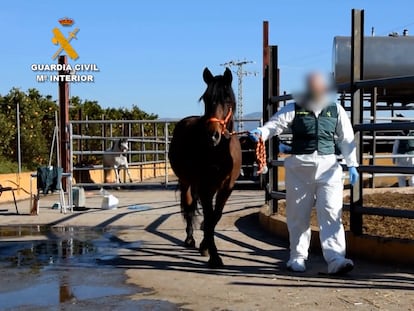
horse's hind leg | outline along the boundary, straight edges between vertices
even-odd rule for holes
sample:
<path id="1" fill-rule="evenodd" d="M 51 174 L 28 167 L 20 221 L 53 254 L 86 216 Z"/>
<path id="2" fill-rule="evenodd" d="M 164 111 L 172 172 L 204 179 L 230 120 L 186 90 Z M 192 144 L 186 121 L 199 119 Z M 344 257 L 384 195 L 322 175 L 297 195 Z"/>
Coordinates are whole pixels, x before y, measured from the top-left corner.
<path id="1" fill-rule="evenodd" d="M 181 198 L 181 205 L 182 213 L 186 222 L 186 232 L 187 236 L 184 242 L 185 247 L 191 248 L 195 248 L 195 240 L 193 236 L 193 223 L 195 215 L 197 208 L 197 200 L 193 196 L 191 189 L 189 185 L 180 184 Z"/>
<path id="2" fill-rule="evenodd" d="M 133 182 L 132 179 L 129 168 L 128 163 L 125 164 L 125 169 L 129 179 L 130 184 L 131 183 Z"/>
<path id="3" fill-rule="evenodd" d="M 119 169 L 118 167 L 114 167 L 115 179 L 115 183 L 119 183 L 121 182 L 120 180 Z"/>
<path id="4" fill-rule="evenodd" d="M 128 174 L 129 182 L 132 183 L 133 182 L 129 169 L 130 168 L 126 168 L 127 176 Z"/>

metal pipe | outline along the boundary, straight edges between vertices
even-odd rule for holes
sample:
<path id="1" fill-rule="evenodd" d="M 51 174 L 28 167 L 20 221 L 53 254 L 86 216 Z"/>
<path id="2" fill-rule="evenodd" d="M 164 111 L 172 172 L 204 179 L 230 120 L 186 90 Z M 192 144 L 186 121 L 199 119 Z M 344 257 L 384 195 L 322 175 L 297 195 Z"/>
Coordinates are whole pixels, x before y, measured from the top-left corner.
<path id="1" fill-rule="evenodd" d="M 358 172 L 375 173 L 393 173 L 406 174 L 410 174 L 414 175 L 414 167 L 402 166 L 382 166 L 378 165 L 374 166 L 368 165 L 360 165 L 358 169 L 360 171 Z"/>
<path id="2" fill-rule="evenodd" d="M 291 94 L 284 94 L 282 95 L 274 96 L 270 97 L 270 103 L 278 103 L 282 101 L 286 101 L 291 100 L 293 99 L 293 95 Z"/>
<path id="3" fill-rule="evenodd" d="M 359 124 L 354 124 L 354 131 L 358 132 L 359 131 L 381 131 L 410 130 L 414 130 L 414 122 L 395 122 L 393 123 L 380 123 L 372 124 L 364 123 L 366 124 L 357 123 Z"/>
<path id="4" fill-rule="evenodd" d="M 169 144 L 168 125 L 170 124 L 166 123 L 164 125 L 164 131 L 165 143 L 164 148 L 165 152 L 164 156 L 165 166 L 165 185 L 167 188 L 169 179 L 168 174 L 168 160 Z"/>
<path id="5" fill-rule="evenodd" d="M 20 121 L 20 105 L 19 100 L 16 100 L 16 113 L 17 133 L 17 143 L 18 169 L 18 184 L 20 188 L 20 177 L 22 170 L 21 151 L 21 140 Z"/>
<path id="6" fill-rule="evenodd" d="M 354 211 L 355 213 L 359 213 L 361 215 L 374 215 L 392 217 L 405 218 L 410 219 L 414 219 L 414 211 L 412 210 L 400 210 L 382 207 L 357 207 Z"/>
<path id="7" fill-rule="evenodd" d="M 414 138 L 414 136 L 400 136 L 396 135 L 388 136 L 377 136 L 365 135 L 362 137 L 366 140 L 373 140 L 375 136 L 376 140 L 413 140 Z"/>

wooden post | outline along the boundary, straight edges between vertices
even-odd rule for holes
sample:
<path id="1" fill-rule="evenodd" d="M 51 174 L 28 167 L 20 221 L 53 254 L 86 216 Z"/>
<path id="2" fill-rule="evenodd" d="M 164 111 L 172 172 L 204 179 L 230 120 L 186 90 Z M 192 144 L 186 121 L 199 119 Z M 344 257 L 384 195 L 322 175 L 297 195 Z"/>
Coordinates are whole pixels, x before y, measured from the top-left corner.
<path id="1" fill-rule="evenodd" d="M 363 80 L 363 66 L 364 62 L 363 57 L 363 53 L 364 49 L 363 45 L 364 41 L 364 11 L 353 9 L 352 12 L 352 26 L 351 49 L 351 116 L 352 124 L 354 125 L 363 123 L 363 91 L 355 86 L 355 82 Z M 357 210 L 363 206 L 363 197 L 362 193 L 363 183 L 363 178 L 362 173 L 359 179 L 351 189 L 350 220 L 350 227 L 352 232 L 358 235 L 362 234 L 362 214 Z M 357 148 L 357 159 L 361 165 L 363 158 L 363 131 L 358 131 L 355 136 L 355 140 Z"/>
<path id="2" fill-rule="evenodd" d="M 263 21 L 263 76 L 265 76 L 266 67 L 269 65 L 269 43 L 268 45 L 269 39 L 269 25 L 268 21 Z"/>
<path id="3" fill-rule="evenodd" d="M 269 118 L 268 113 L 269 97 L 270 99 L 269 91 L 268 86 L 269 88 L 269 57 L 268 34 L 268 21 L 263 21 L 263 80 L 262 85 L 263 89 L 262 108 L 262 118 L 264 123 L 268 121 Z M 271 189 L 269 183 L 269 177 L 270 173 L 266 174 L 261 176 L 262 179 L 261 182 L 264 186 L 265 190 L 265 202 L 270 205 L 271 198 L 270 193 Z M 269 145 L 266 141 L 266 158 L 269 159 Z M 270 170 L 272 169 L 270 166 Z"/>
<path id="4" fill-rule="evenodd" d="M 266 111 L 267 115 L 267 119 L 268 121 L 271 117 L 277 110 L 279 102 L 275 103 L 270 103 L 270 98 L 277 96 L 279 96 L 279 80 L 278 57 L 278 46 L 269 46 L 269 56 L 270 54 L 269 64 L 267 70 L 267 82 L 268 84 L 267 89 L 268 95 Z M 278 167 L 270 167 L 268 175 L 268 191 L 278 191 Z M 278 141 L 275 139 L 269 139 L 266 146 L 268 160 L 272 160 L 277 158 L 278 152 Z M 276 199 L 271 199 L 270 197 L 268 204 L 272 207 L 273 213 L 277 212 L 278 203 Z"/>
<path id="5" fill-rule="evenodd" d="M 60 132 L 60 164 L 63 169 L 63 172 L 67 173 L 70 172 L 70 147 L 69 134 L 68 130 L 69 126 L 69 84 L 67 81 L 59 79 L 59 98 Z M 63 56 L 59 56 L 58 63 L 64 66 L 68 64 L 66 55 L 61 55 Z M 65 70 L 59 71 L 59 75 L 65 75 L 70 74 Z M 66 182 L 62 183 L 65 189 Z"/>

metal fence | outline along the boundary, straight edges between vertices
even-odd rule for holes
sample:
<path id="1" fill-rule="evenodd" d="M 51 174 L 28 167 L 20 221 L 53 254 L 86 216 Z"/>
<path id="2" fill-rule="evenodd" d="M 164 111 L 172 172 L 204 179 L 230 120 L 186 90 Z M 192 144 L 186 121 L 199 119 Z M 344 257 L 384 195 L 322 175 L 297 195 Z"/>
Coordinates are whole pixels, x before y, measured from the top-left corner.
<path id="1" fill-rule="evenodd" d="M 142 185 L 147 186 L 160 185 L 167 186 L 177 184 L 168 159 L 168 152 L 174 128 L 178 120 L 83 120 L 81 121 L 71 121 L 72 134 L 71 139 L 71 148 L 73 163 L 72 172 L 78 186 L 88 187 L 123 186 L 133 186 Z M 105 180 L 104 170 L 111 171 L 112 167 L 103 167 L 103 154 L 110 153 L 109 148 L 120 139 L 128 139 L 129 150 L 124 154 L 127 158 L 130 171 L 133 177 L 133 183 L 126 180 L 125 170 L 120 170 L 122 184 L 117 184 L 111 181 Z M 262 120 L 255 118 L 247 118 L 242 121 L 251 127 L 262 125 Z M 249 181 L 245 179 L 237 182 L 244 183 L 257 182 L 257 180 Z M 252 149 L 243 152 L 254 152 Z"/>
<path id="2" fill-rule="evenodd" d="M 379 154 L 377 147 L 383 142 L 389 145 L 396 139 L 404 140 L 412 138 L 398 134 L 405 130 L 414 130 L 414 122 L 408 118 L 394 117 L 394 111 L 403 110 L 411 110 L 410 103 L 414 103 L 414 77 L 401 77 L 372 80 L 363 80 L 363 11 L 353 10 L 351 75 L 352 79 L 351 83 L 338 86 L 341 104 L 350 112 L 352 121 L 354 125 L 358 161 L 362 164 L 359 168 L 360 173 L 365 177 L 369 177 L 372 186 L 375 177 L 392 176 L 401 176 L 414 175 L 414 167 L 387 165 L 378 165 L 377 160 L 385 157 L 392 158 L 407 157 L 407 155 Z M 267 39 L 264 48 L 264 66 L 263 103 L 264 121 L 268 120 L 278 109 L 282 105 L 293 98 L 290 94 L 279 95 L 279 76 L 277 46 L 267 46 Z M 363 234 L 363 215 L 374 215 L 414 219 L 414 211 L 381 207 L 365 207 L 363 201 L 364 179 L 360 178 L 358 182 L 351 189 L 350 218 L 351 231 L 355 234 Z M 270 161 L 269 175 L 267 182 L 266 200 L 276 214 L 278 210 L 278 200 L 286 198 L 285 192 L 280 190 L 278 182 L 279 169 L 284 163 L 283 159 L 278 158 L 278 141 L 272 139 L 268 144 L 268 157 Z M 388 90 L 392 90 L 392 85 L 403 83 L 409 87 L 404 94 L 389 94 Z M 387 111 L 391 113 L 391 117 L 379 117 L 377 111 Z M 367 165 L 363 164 L 365 160 L 369 161 Z M 368 118 L 365 113 L 369 114 Z"/>
<path id="3" fill-rule="evenodd" d="M 169 185 L 170 167 L 168 160 L 168 148 L 172 135 L 176 120 L 86 120 L 82 121 L 71 121 L 73 132 L 71 139 L 72 150 L 74 161 L 73 170 L 73 174 L 78 185 L 83 186 L 103 186 L 114 185 L 114 183 L 104 180 L 104 170 L 111 170 L 114 168 L 108 167 L 103 167 L 102 161 L 104 153 L 110 153 L 109 149 L 120 139 L 126 139 L 128 142 L 129 150 L 124 154 L 127 158 L 130 170 L 133 176 L 133 183 L 126 182 L 125 174 L 121 174 L 121 178 L 124 182 L 123 185 L 134 185 L 138 182 L 141 184 L 162 184 Z M 88 178 L 88 174 L 94 177 Z"/>

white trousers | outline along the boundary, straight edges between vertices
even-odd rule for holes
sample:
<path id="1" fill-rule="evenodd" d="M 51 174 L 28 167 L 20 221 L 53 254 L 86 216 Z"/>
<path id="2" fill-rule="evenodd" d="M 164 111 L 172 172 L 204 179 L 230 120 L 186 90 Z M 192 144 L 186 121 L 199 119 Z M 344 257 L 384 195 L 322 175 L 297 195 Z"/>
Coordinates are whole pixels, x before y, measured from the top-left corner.
<path id="1" fill-rule="evenodd" d="M 318 155 L 316 152 L 310 155 L 293 155 L 285 160 L 286 181 L 287 225 L 288 225 L 290 245 L 290 259 L 307 259 L 311 235 L 310 224 L 311 208 L 315 205 L 316 209 L 320 232 L 320 239 L 324 258 L 328 264 L 336 260 L 344 258 L 346 250 L 345 232 L 342 223 L 343 190 L 342 169 L 337 160 L 335 155 Z"/>
<path id="2" fill-rule="evenodd" d="M 403 157 L 399 158 L 395 158 L 395 164 L 398 166 L 406 166 L 410 167 L 414 166 L 414 157 Z M 398 176 L 398 183 L 399 187 L 406 187 L 406 181 L 407 177 L 408 177 L 408 182 L 409 186 L 414 186 L 414 176 Z"/>

